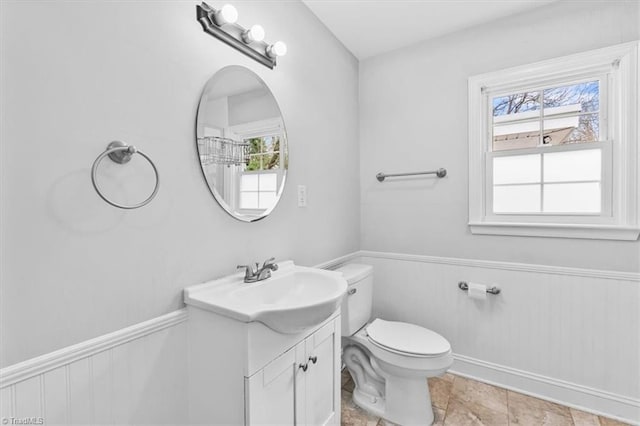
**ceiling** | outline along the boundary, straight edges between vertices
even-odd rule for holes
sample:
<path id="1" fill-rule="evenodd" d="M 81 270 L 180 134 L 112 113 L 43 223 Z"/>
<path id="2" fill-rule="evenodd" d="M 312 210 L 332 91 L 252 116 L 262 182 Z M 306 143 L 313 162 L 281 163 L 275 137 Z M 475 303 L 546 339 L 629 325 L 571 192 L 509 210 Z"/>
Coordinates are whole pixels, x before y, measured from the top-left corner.
<path id="1" fill-rule="evenodd" d="M 557 0 L 302 0 L 313 12 L 358 59 L 364 59 L 424 40 L 434 38 L 480 24 L 549 4 Z"/>

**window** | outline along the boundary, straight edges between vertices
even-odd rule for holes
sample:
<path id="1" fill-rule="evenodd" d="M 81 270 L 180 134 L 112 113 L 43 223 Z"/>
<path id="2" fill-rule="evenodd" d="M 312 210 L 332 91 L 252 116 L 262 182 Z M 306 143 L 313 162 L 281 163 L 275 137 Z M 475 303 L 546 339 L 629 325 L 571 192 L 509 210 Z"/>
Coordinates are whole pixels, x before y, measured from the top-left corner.
<path id="1" fill-rule="evenodd" d="M 600 50 L 469 78 L 469 142 L 470 146 L 469 215 L 471 232 L 478 234 L 527 235 L 558 237 L 618 239 L 635 240 L 638 236 L 638 193 L 637 178 L 638 156 L 637 110 L 638 94 L 638 44 L 630 43 Z"/>
<path id="2" fill-rule="evenodd" d="M 282 177 L 281 169 L 286 168 L 285 164 L 281 164 L 283 160 L 280 147 L 282 139 L 281 135 L 269 135 L 252 137 L 244 140 L 249 146 L 248 164 L 240 174 L 239 193 L 239 209 L 245 209 L 264 210 L 272 208 L 277 201 L 278 184 Z"/>

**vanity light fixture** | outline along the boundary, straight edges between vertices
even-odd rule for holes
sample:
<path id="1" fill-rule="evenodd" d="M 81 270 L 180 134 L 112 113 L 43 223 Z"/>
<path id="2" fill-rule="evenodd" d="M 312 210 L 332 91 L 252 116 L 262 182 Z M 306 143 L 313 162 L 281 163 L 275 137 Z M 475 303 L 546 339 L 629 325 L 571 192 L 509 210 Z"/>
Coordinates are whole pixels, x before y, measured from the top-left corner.
<path id="1" fill-rule="evenodd" d="M 202 26 L 205 32 L 217 38 L 271 69 L 275 68 L 277 57 L 286 55 L 287 49 L 286 44 L 280 40 L 270 45 L 263 41 L 265 33 L 264 28 L 257 24 L 248 29 L 246 29 L 236 23 L 238 16 L 237 10 L 231 4 L 226 4 L 219 9 L 215 9 L 204 2 L 196 6 L 197 16 L 197 20 Z"/>

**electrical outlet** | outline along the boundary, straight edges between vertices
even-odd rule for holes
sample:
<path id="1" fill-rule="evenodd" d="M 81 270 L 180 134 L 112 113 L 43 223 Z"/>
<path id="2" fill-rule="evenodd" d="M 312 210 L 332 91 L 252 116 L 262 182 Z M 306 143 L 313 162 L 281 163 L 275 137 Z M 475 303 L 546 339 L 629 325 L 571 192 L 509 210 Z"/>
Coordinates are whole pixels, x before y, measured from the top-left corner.
<path id="1" fill-rule="evenodd" d="M 297 201 L 298 207 L 306 207 L 307 205 L 307 189 L 306 185 L 298 185 L 297 190 Z"/>

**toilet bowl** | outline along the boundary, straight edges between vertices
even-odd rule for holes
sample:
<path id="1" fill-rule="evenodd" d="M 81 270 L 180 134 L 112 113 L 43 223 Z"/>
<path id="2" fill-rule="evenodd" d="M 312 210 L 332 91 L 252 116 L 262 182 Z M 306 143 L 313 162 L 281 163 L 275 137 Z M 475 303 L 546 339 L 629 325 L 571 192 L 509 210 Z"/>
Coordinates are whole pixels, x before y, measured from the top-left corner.
<path id="1" fill-rule="evenodd" d="M 431 425 L 434 419 L 429 392 L 426 378 L 444 374 L 453 362 L 451 347 L 447 340 L 435 332 L 414 324 L 371 318 L 372 296 L 372 267 L 368 265 L 348 264 L 338 269 L 349 283 L 348 294 L 342 305 L 342 331 L 343 361 L 353 378 L 355 385 L 353 396 L 354 403 L 364 409 L 391 422 L 402 425 Z"/>

